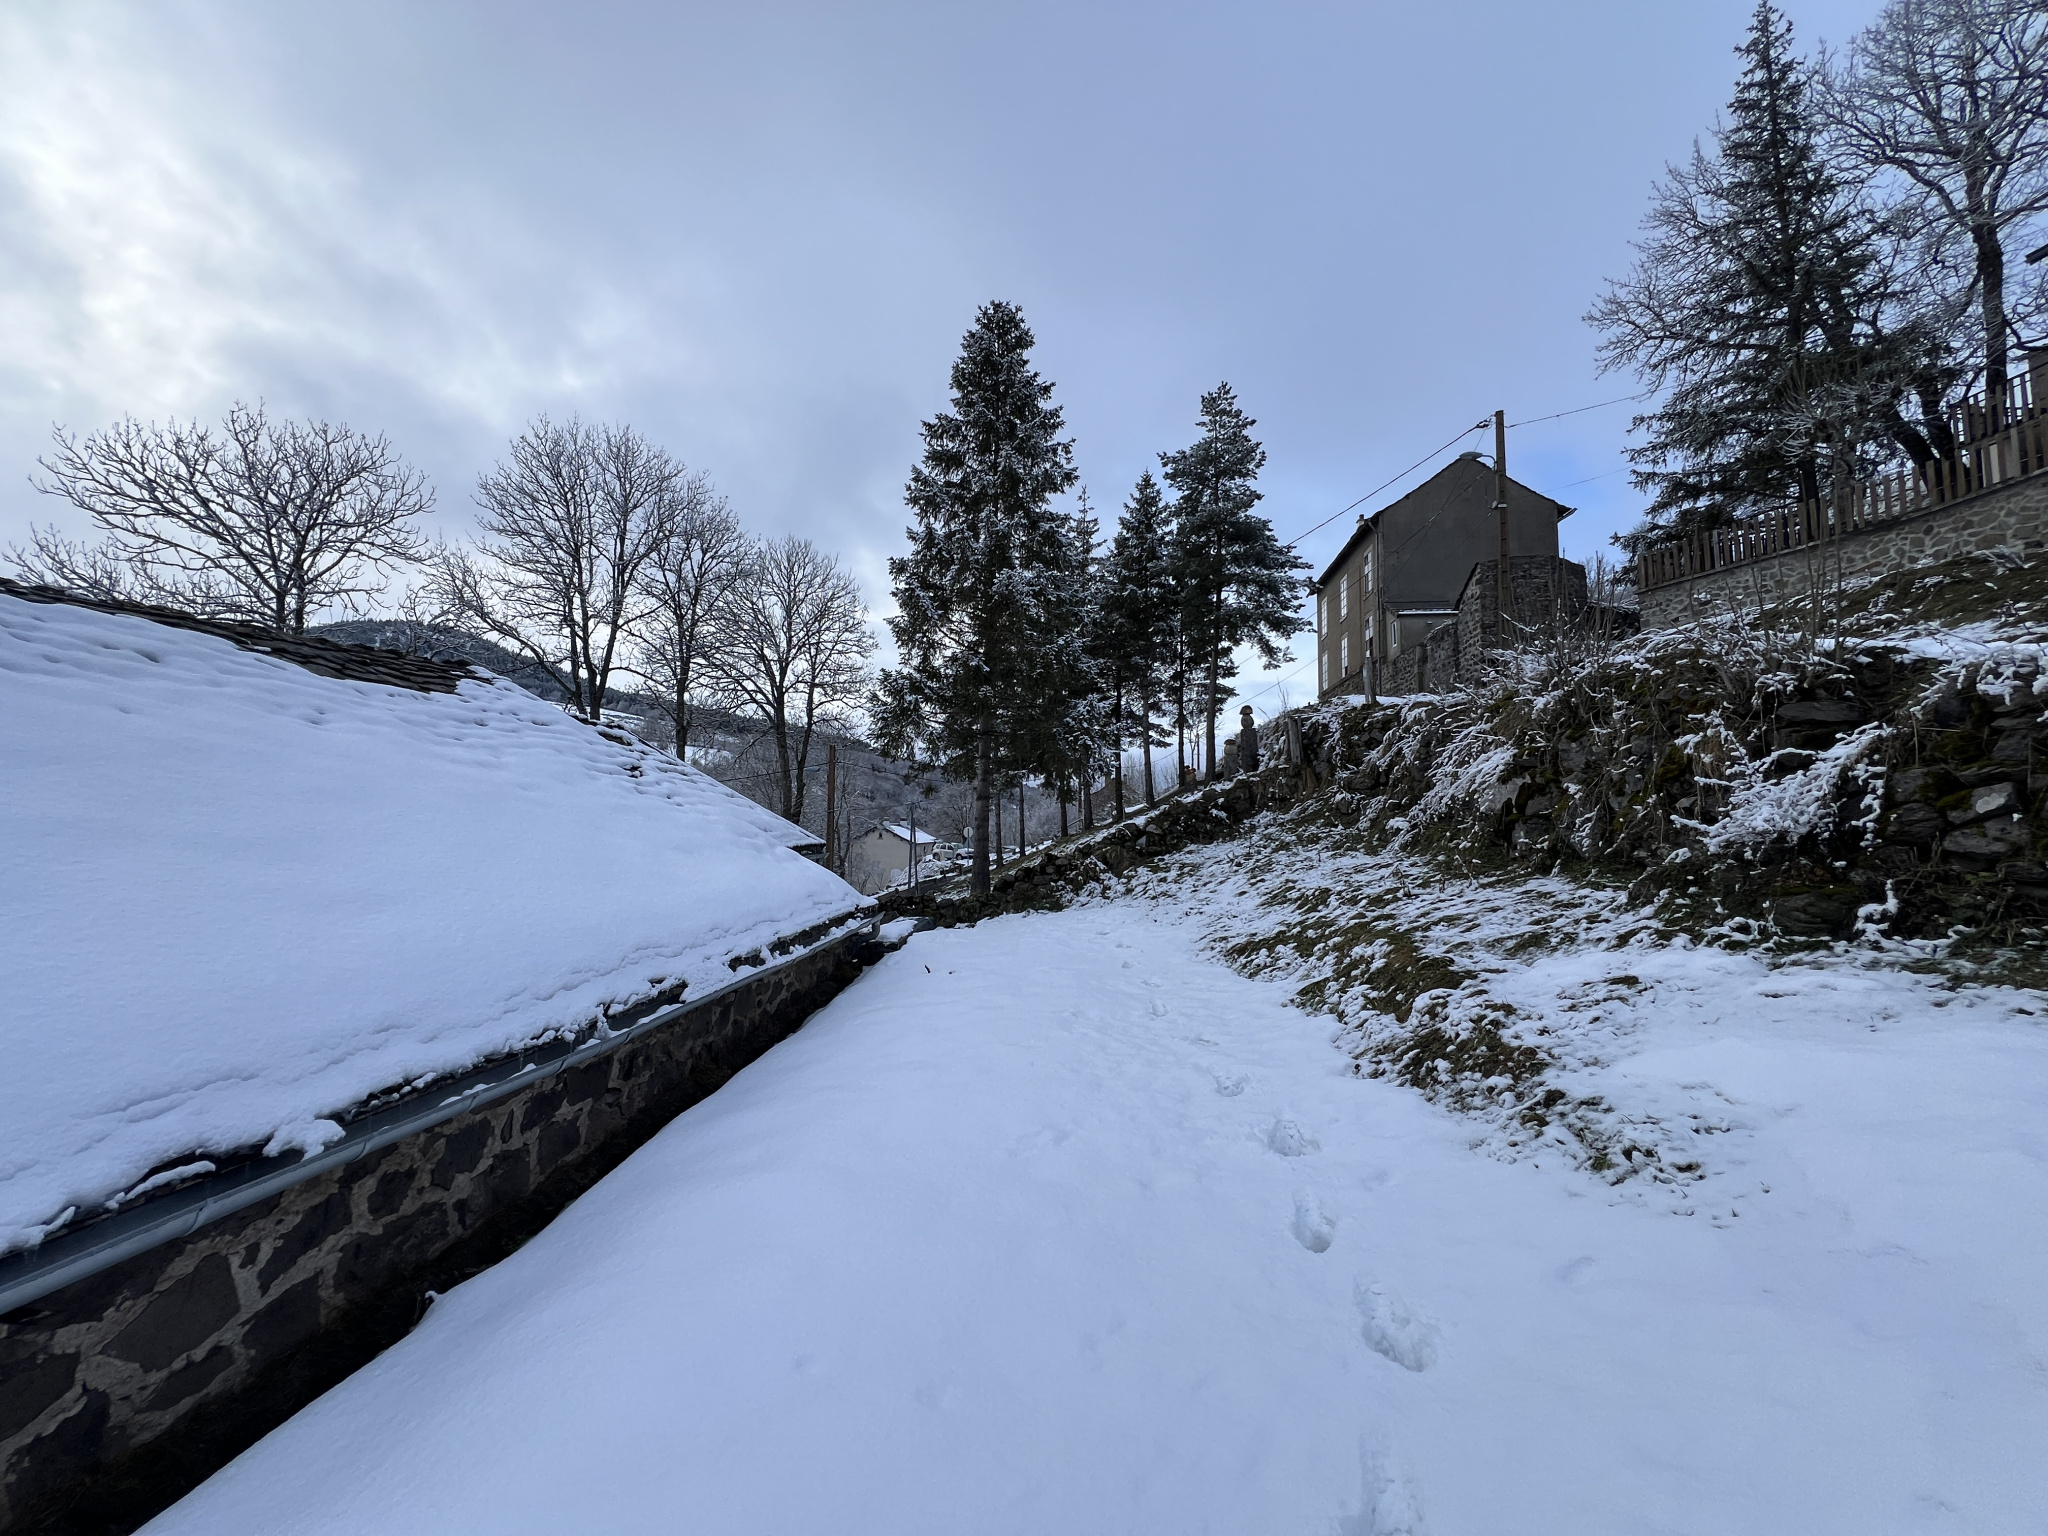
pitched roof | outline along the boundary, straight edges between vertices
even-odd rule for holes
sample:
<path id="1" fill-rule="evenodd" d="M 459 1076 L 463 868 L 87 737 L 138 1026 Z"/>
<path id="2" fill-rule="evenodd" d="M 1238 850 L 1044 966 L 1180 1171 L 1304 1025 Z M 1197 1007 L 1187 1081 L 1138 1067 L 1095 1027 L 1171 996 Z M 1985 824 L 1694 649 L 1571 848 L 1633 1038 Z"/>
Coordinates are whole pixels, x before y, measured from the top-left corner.
<path id="1" fill-rule="evenodd" d="M 1374 512 L 1360 516 L 1355 530 L 1336 555 L 1311 585 L 1316 589 L 1324 587 L 1372 530 L 1384 513 L 1409 498 L 1419 495 L 1448 476 L 1460 471 L 1461 466 L 1481 461 L 1469 456 L 1460 456 L 1420 484 Z M 1557 509 L 1556 515 L 1560 521 L 1575 510 L 1508 476 L 1509 485 L 1549 503 Z M 1493 473 L 1490 467 L 1483 467 L 1483 473 L 1490 479 Z"/>
<path id="2" fill-rule="evenodd" d="M 31 602 L 68 605 L 107 614 L 138 617 L 158 624 L 226 639 L 243 650 L 270 655 L 322 676 L 343 680 L 374 683 L 433 693 L 453 693 L 465 678 L 479 674 L 468 665 L 309 636 L 287 636 L 247 623 L 209 619 L 178 610 L 125 600 L 90 597 L 59 588 L 0 579 L 0 593 Z"/>

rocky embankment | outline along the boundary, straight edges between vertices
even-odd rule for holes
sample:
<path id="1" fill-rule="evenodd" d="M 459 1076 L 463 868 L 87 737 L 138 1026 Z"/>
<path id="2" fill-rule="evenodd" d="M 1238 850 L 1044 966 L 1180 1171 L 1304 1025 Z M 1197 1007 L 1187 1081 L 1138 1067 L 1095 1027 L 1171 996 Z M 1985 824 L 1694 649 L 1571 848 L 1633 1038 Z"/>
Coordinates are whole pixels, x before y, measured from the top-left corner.
<path id="1" fill-rule="evenodd" d="M 1987 582 L 2004 623 L 1899 611 L 1918 593 L 1953 608 L 1956 588 L 1975 573 L 1935 572 L 1860 595 L 1851 624 L 1828 636 L 1775 615 L 1735 616 L 1601 646 L 1555 645 L 1502 657 L 1495 672 L 1449 693 L 1373 703 L 1350 699 L 1302 709 L 1265 726 L 1263 772 L 1171 798 L 1119 824 L 1063 841 L 997 873 L 990 895 L 974 900 L 956 886 L 891 895 L 884 906 L 952 925 L 996 912 L 1056 906 L 1173 850 L 1235 835 L 1259 813 L 1287 807 L 1329 825 L 1344 843 L 1618 882 L 1683 926 L 1705 929 L 1734 918 L 1792 939 L 1846 938 L 1863 925 L 1903 938 L 1977 937 L 1995 945 L 2026 940 L 2048 915 L 2048 675 L 2031 633 L 2031 572 Z"/>

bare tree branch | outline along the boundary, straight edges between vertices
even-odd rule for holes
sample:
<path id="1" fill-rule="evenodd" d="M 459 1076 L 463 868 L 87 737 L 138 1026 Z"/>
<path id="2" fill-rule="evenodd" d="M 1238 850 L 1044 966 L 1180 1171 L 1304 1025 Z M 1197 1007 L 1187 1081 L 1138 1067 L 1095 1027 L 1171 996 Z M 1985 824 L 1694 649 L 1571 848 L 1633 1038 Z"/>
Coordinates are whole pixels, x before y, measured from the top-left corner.
<path id="1" fill-rule="evenodd" d="M 582 718 L 599 719 L 622 655 L 652 611 L 641 577 L 668 545 L 693 483 L 684 466 L 629 427 L 587 426 L 575 418 L 561 425 L 541 416 L 510 447 L 510 457 L 478 480 L 481 537 L 474 551 L 444 549 L 436 559 L 432 590 L 444 621 L 480 631 L 543 668 Z"/>
<path id="2" fill-rule="evenodd" d="M 120 594 L 263 624 L 284 633 L 302 633 L 310 616 L 329 606 L 351 609 L 383 590 L 392 567 L 421 560 L 427 545 L 412 523 L 433 504 L 424 476 L 404 463 L 387 440 L 319 421 L 271 423 L 262 405 L 231 407 L 219 434 L 196 424 L 143 425 L 130 418 L 81 440 L 60 430 L 37 489 L 63 497 L 89 515 L 105 537 L 97 548 L 81 549 L 48 530 L 34 530 L 30 549 L 10 551 L 23 573 L 62 584 L 121 588 Z"/>
<path id="3" fill-rule="evenodd" d="M 734 600 L 731 639 L 717 660 L 718 683 L 726 698 L 762 719 L 775 743 L 782 815 L 799 822 L 804 811 L 806 770 L 815 730 L 835 720 L 868 692 L 867 660 L 875 648 L 857 584 L 850 572 L 806 540 L 788 537 L 755 547 Z"/>
<path id="4" fill-rule="evenodd" d="M 663 547 L 641 569 L 638 591 L 647 609 L 636 660 L 639 673 L 663 695 L 670 713 L 676 756 L 687 758 L 692 695 L 731 638 L 733 600 L 749 567 L 750 546 L 735 517 L 702 476 L 692 475 L 680 487 L 675 518 Z"/>

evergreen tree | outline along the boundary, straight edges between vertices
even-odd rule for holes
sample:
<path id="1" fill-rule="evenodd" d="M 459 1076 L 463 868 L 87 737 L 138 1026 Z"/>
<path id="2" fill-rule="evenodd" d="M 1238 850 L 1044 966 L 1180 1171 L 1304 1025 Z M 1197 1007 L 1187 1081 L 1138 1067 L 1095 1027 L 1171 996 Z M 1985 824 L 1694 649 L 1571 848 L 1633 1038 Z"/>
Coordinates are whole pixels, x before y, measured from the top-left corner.
<path id="1" fill-rule="evenodd" d="M 1077 643 L 1044 649 L 1028 682 L 1027 701 L 1019 707 L 1019 729 L 1008 758 L 1020 772 L 1038 776 L 1051 791 L 1091 775 L 1110 739 L 1113 705 L 1103 691 L 1107 674 L 1098 640 L 1100 625 L 1098 546 L 1100 529 L 1083 487 L 1073 514 L 1065 520 L 1068 532 L 1066 561 L 1045 573 L 1046 601 L 1050 620 Z"/>
<path id="2" fill-rule="evenodd" d="M 1202 692 L 1199 702 L 1206 750 L 1205 778 L 1213 782 L 1217 773 L 1215 720 L 1223 702 L 1222 681 L 1234 671 L 1231 652 L 1249 643 L 1269 668 L 1289 659 L 1282 648 L 1285 640 L 1303 629 L 1297 576 L 1307 565 L 1276 540 L 1270 521 L 1253 511 L 1262 496 L 1254 484 L 1266 454 L 1248 431 L 1256 423 L 1242 412 L 1227 381 L 1201 397 L 1201 437 L 1187 449 L 1161 455 L 1163 478 L 1176 493 L 1171 563 L 1189 669 L 1200 668 Z"/>
<path id="3" fill-rule="evenodd" d="M 1633 422 L 1646 440 L 1628 450 L 1638 488 L 1654 493 L 1647 524 L 1624 542 L 1640 544 L 1708 529 L 1753 508 L 1820 499 L 1825 488 L 1852 476 L 1859 455 L 1889 439 L 1920 458 L 1932 451 L 1898 409 L 1931 363 L 1922 327 L 1886 324 L 1891 288 L 1878 225 L 1830 169 L 1824 154 L 1808 68 L 1792 51 L 1792 26 L 1768 0 L 1760 0 L 1739 53 L 1746 63 L 1711 154 L 1697 145 L 1689 166 L 1672 168 L 1655 194 L 1636 268 L 1601 299 L 1586 318 L 1606 333 L 1600 348 L 1605 368 L 1628 366 L 1666 396 L 1658 408 Z"/>
<path id="4" fill-rule="evenodd" d="M 1172 671 L 1172 653 L 1178 615 L 1171 557 L 1172 516 L 1158 483 L 1148 470 L 1142 475 L 1124 509 L 1106 560 L 1101 583 L 1101 649 L 1114 657 L 1135 709 L 1118 734 L 1118 748 L 1134 740 L 1144 753 L 1144 796 L 1148 806 L 1157 799 L 1151 750 L 1165 741 L 1158 731 L 1157 714 Z"/>
<path id="5" fill-rule="evenodd" d="M 882 675 L 873 709 L 879 742 L 897 755 L 931 756 L 951 775 L 974 782 L 972 890 L 985 894 L 989 884 L 990 799 L 997 774 L 1009 768 L 1042 728 L 1047 701 L 1084 674 L 1072 525 L 1051 504 L 1077 480 L 1060 410 L 1029 359 L 1034 338 L 1017 306 L 995 301 L 982 307 L 951 371 L 952 409 L 923 424 L 924 451 L 905 490 L 914 517 L 909 554 L 889 561 L 898 613 L 889 620 L 903 665 Z"/>

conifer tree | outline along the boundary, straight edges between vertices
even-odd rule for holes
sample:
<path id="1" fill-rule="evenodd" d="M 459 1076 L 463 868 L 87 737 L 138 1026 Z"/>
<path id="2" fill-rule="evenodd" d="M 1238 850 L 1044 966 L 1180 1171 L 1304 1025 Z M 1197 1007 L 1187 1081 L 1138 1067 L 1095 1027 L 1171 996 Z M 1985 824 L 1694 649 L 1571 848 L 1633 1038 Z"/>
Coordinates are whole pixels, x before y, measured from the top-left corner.
<path id="1" fill-rule="evenodd" d="M 1119 749 L 1134 737 L 1144 754 L 1144 794 L 1147 805 L 1157 800 L 1151 749 L 1165 742 L 1158 732 L 1156 715 L 1169 677 L 1178 607 L 1171 558 L 1172 515 L 1156 479 L 1146 470 L 1126 503 L 1106 560 L 1101 585 L 1103 649 L 1114 656 L 1137 712 L 1118 736 Z"/>
<path id="2" fill-rule="evenodd" d="M 873 710 L 879 743 L 897 755 L 934 757 L 949 774 L 974 781 L 972 890 L 985 894 L 989 885 L 990 800 L 996 778 L 1041 729 L 1048 697 L 1082 674 L 1073 528 L 1051 503 L 1076 483 L 1071 441 L 1062 437 L 1063 416 L 1029 359 L 1034 338 L 1017 306 L 994 301 L 981 308 L 951 371 L 952 408 L 923 424 L 924 450 L 904 493 L 916 520 L 909 531 L 910 553 L 889 562 L 898 613 L 889 620 L 902 665 L 882 675 Z"/>
<path id="3" fill-rule="evenodd" d="M 1249 434 L 1255 422 L 1244 414 L 1227 382 L 1201 396 L 1201 437 L 1186 449 L 1161 455 L 1163 478 L 1176 493 L 1171 566 L 1189 663 L 1200 670 L 1205 779 L 1213 782 L 1217 774 L 1215 721 L 1222 704 L 1221 683 L 1232 671 L 1231 652 L 1249 643 L 1269 668 L 1289 659 L 1282 648 L 1286 639 L 1304 629 L 1297 578 L 1307 565 L 1277 541 L 1270 522 L 1253 510 L 1262 497 L 1254 482 L 1265 461 L 1265 451 Z"/>
<path id="4" fill-rule="evenodd" d="M 1020 772 L 1037 775 L 1049 790 L 1091 773 L 1110 740 L 1113 704 L 1103 693 L 1107 674 L 1099 641 L 1101 629 L 1098 559 L 1099 527 L 1083 487 L 1074 512 L 1065 520 L 1068 532 L 1067 558 L 1060 567 L 1046 570 L 1044 582 L 1051 619 L 1074 643 L 1044 648 L 1028 682 L 1028 701 L 1019 706 L 1019 728 L 1008 759 Z"/>
<path id="5" fill-rule="evenodd" d="M 1820 498 L 1826 485 L 1847 477 L 1862 446 L 1889 439 L 1919 458 L 1932 455 L 1921 432 L 1903 420 L 1898 406 L 1930 363 L 1928 337 L 1914 324 L 1887 325 L 1890 293 L 1878 226 L 1827 165 L 1809 68 L 1793 53 L 1791 25 L 1769 0 L 1760 0 L 1739 53 L 1746 63 L 1711 153 L 1700 147 L 1657 188 L 1635 269 L 1597 302 L 1587 318 L 1603 331 L 1603 367 L 1629 367 L 1653 387 L 1669 390 L 1659 407 L 1633 423 L 1646 439 L 1629 450 L 1639 488 L 1654 493 L 1647 524 L 1627 541 L 1639 544 L 1710 528 L 1752 508 Z"/>

